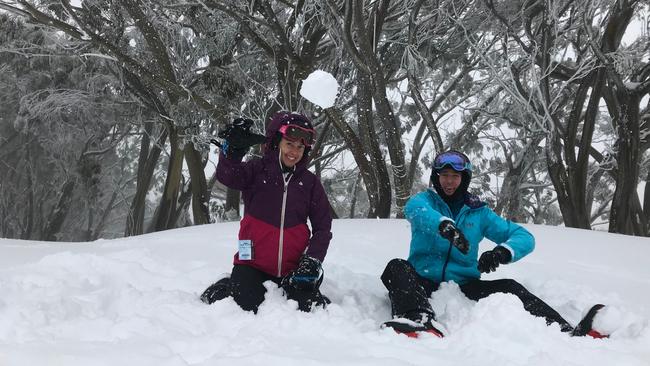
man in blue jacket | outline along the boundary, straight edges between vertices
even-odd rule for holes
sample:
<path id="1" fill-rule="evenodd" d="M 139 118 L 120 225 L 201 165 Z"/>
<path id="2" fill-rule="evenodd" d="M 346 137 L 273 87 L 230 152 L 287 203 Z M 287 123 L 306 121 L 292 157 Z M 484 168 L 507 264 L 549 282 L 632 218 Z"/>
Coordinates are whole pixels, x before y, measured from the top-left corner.
<path id="1" fill-rule="evenodd" d="M 454 281 L 468 298 L 477 301 L 494 293 L 509 293 L 519 297 L 527 311 L 533 315 L 546 318 L 548 323 L 558 323 L 563 331 L 582 336 L 588 334 L 594 337 L 604 337 L 591 329 L 593 317 L 603 306 L 595 305 L 575 329 L 556 311 L 513 279 L 481 280 L 481 273 L 494 272 L 499 265 L 517 261 L 533 251 L 535 244 L 534 238 L 524 227 L 500 217 L 476 196 L 467 192 L 472 175 L 472 166 L 466 154 L 451 150 L 440 154 L 434 160 L 431 176 L 431 184 L 433 188 L 417 194 L 410 198 L 404 209 L 405 216 L 411 225 L 411 240 L 408 260 L 394 259 L 389 262 L 381 277 L 382 281 L 388 290 L 392 308 L 393 320 L 384 323 L 384 327 L 390 327 L 398 332 L 413 336 L 419 331 L 426 331 L 442 337 L 442 331 L 436 325 L 434 312 L 428 300 L 432 293 L 445 281 Z M 479 255 L 479 243 L 484 237 L 497 244 L 495 248 Z"/>

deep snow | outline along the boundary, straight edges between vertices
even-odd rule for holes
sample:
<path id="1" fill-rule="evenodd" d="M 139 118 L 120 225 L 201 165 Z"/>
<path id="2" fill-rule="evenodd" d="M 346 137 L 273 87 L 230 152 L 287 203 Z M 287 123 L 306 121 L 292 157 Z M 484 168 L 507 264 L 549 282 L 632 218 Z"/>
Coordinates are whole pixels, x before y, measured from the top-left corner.
<path id="1" fill-rule="evenodd" d="M 208 306 L 197 298 L 208 285 L 229 272 L 236 245 L 237 223 L 212 224 L 116 240 L 102 240 L 90 243 L 50 243 L 0 239 L 0 365 L 84 365 L 324 365 L 591 365 L 650 365 L 650 285 L 650 239 L 564 228 L 527 225 L 538 241 L 536 250 L 522 261 L 502 267 L 486 278 L 514 277 L 555 308 L 574 325 L 589 306 L 600 301 L 609 305 L 598 326 L 613 333 L 610 339 L 572 338 L 525 312 L 517 298 L 498 293 L 476 303 L 465 299 L 454 284 L 448 284 L 432 295 L 432 305 L 449 333 L 443 340 L 428 335 L 414 340 L 378 327 L 391 316 L 387 293 L 378 277 L 390 258 L 407 256 L 410 224 L 403 220 L 335 220 L 331 248 L 324 263 L 325 277 L 321 290 L 334 302 L 325 310 L 303 313 L 295 310 L 296 304 L 283 298 L 280 290 L 271 286 L 257 316 L 240 310 L 230 298 Z M 493 244 L 484 241 L 485 250 Z"/>

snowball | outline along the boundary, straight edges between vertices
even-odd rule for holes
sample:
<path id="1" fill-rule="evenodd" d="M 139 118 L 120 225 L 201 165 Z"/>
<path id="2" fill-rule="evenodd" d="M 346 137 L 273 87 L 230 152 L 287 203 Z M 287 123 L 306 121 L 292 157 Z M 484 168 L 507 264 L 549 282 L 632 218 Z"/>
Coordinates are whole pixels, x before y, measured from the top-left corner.
<path id="1" fill-rule="evenodd" d="M 335 78 L 330 73 L 320 70 L 316 70 L 309 75 L 302 83 L 299 94 L 308 100 L 324 109 L 332 107 L 336 99 L 338 93 L 339 85 Z"/>

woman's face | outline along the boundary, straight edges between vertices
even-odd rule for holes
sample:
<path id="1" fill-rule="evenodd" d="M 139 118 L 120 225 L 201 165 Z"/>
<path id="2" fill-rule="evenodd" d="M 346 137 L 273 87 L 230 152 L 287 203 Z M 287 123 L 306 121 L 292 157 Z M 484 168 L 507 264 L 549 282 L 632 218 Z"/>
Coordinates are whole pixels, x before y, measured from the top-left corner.
<path id="1" fill-rule="evenodd" d="M 280 142 L 279 146 L 281 158 L 281 162 L 287 167 L 292 168 L 301 160 L 304 154 L 305 149 L 305 145 L 300 141 L 294 141 L 288 140 L 283 137 Z"/>

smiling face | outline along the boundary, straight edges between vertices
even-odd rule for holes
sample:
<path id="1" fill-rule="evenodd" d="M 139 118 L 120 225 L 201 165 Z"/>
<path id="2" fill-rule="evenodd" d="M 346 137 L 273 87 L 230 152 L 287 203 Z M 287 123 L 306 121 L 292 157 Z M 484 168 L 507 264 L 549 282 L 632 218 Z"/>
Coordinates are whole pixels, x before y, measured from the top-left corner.
<path id="1" fill-rule="evenodd" d="M 304 154 L 305 149 L 305 145 L 300 141 L 292 141 L 282 138 L 279 144 L 280 153 L 281 157 L 281 161 L 286 167 L 293 168 L 302 158 Z"/>
<path id="2" fill-rule="evenodd" d="M 460 185 L 462 180 L 462 176 L 461 173 L 454 170 L 450 168 L 446 168 L 441 170 L 439 174 L 439 179 L 440 185 L 445 194 L 449 196 L 453 195 Z"/>

